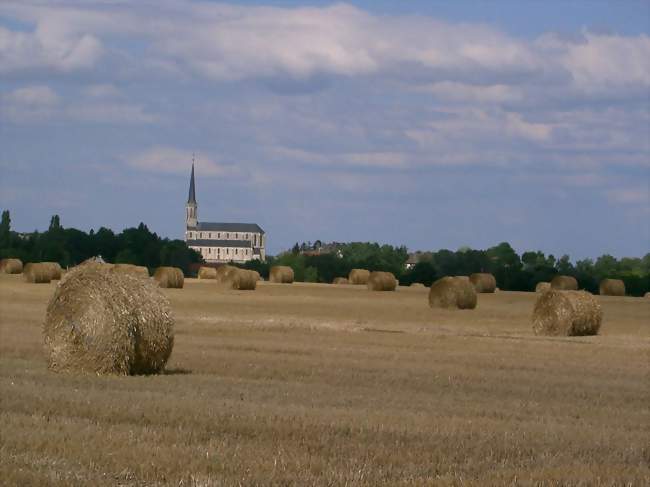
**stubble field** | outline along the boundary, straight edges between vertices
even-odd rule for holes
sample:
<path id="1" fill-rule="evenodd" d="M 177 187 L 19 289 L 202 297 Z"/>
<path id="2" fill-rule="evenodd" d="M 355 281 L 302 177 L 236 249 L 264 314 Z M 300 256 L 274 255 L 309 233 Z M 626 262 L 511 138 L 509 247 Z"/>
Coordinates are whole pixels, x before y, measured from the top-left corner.
<path id="1" fill-rule="evenodd" d="M 41 324 L 55 284 L 25 284 L 19 276 L 0 275 L 0 485 L 631 485 L 650 485 L 650 299 L 599 297 L 605 316 L 600 336 L 571 338 L 534 337 L 529 323 L 535 294 L 504 292 L 481 296 L 475 311 L 431 310 L 426 303 L 427 290 L 400 288 L 396 293 L 370 293 L 364 287 L 309 284 L 277 285 L 262 282 L 254 292 L 222 291 L 211 281 L 186 280 L 185 290 L 167 290 L 176 318 L 176 342 L 166 374 L 158 376 L 104 377 L 48 373 L 42 351 Z"/>

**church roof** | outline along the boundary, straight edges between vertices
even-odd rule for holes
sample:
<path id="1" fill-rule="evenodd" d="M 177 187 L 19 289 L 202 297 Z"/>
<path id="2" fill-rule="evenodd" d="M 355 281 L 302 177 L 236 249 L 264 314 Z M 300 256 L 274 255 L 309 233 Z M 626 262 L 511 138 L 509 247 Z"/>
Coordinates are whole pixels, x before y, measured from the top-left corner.
<path id="1" fill-rule="evenodd" d="M 192 164 L 191 175 L 188 198 L 188 204 L 196 204 L 195 189 L 194 165 L 194 164 L 195 163 Z"/>
<path id="2" fill-rule="evenodd" d="M 235 223 L 213 222 L 198 222 L 196 226 L 191 228 L 192 230 L 203 231 L 240 232 L 258 233 L 263 234 L 265 233 L 259 225 L 252 223 Z"/>
<path id="3" fill-rule="evenodd" d="M 252 248 L 251 241 L 247 240 L 228 240 L 206 239 L 195 239 L 193 240 L 187 240 L 187 245 L 191 247 L 192 246 L 207 247 L 219 247 L 242 248 Z"/>

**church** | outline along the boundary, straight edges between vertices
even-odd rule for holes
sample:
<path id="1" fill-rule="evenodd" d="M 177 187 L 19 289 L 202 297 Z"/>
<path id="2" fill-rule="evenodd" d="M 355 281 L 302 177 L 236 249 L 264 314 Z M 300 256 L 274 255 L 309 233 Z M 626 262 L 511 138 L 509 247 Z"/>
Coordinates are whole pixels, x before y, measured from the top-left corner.
<path id="1" fill-rule="evenodd" d="M 192 163 L 188 200 L 186 206 L 186 225 L 185 240 L 188 246 L 200 253 L 206 263 L 224 263 L 229 262 L 244 263 L 253 259 L 265 260 L 265 247 L 266 239 L 264 230 L 257 224 L 245 223 L 198 222 L 198 208 L 195 191 L 194 163 Z"/>

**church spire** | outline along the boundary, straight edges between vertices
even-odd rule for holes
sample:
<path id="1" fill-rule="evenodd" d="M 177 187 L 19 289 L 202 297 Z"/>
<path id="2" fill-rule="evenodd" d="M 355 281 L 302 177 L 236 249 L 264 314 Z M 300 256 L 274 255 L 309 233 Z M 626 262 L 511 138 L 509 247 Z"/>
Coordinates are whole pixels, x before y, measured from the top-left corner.
<path id="1" fill-rule="evenodd" d="M 198 222 L 197 218 L 198 210 L 198 206 L 196 201 L 195 192 L 194 161 L 194 154 L 192 160 L 192 165 L 188 199 L 186 206 L 186 228 L 193 228 L 197 226 Z"/>
<path id="2" fill-rule="evenodd" d="M 193 154 L 192 163 L 191 176 L 189 190 L 188 200 L 188 204 L 196 204 L 195 191 L 195 187 L 194 166 L 194 156 Z"/>

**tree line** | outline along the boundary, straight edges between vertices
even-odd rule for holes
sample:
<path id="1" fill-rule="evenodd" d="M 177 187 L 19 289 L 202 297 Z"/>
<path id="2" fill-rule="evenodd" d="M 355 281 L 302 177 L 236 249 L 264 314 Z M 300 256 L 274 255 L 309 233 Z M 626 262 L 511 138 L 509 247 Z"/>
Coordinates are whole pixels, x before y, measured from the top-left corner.
<path id="1" fill-rule="evenodd" d="M 533 291 L 539 281 L 549 281 L 557 274 L 576 276 L 580 287 L 597 293 L 599 282 L 605 278 L 623 279 L 628 295 L 640 296 L 650 290 L 650 252 L 641 258 L 626 257 L 618 259 L 610 255 L 603 255 L 595 260 L 585 259 L 573 263 L 567 254 L 557 258 L 539 251 L 527 251 L 519 255 L 507 241 L 481 251 L 465 247 L 455 251 L 445 249 L 416 253 L 413 265 L 407 268 L 409 254 L 406 247 L 366 242 L 334 243 L 324 244 L 320 240 L 295 245 L 292 249 L 275 256 L 269 256 L 265 262 L 254 260 L 240 266 L 258 271 L 266 279 L 272 265 L 286 265 L 292 267 L 297 281 L 330 283 L 336 277 L 347 276 L 352 268 L 359 268 L 392 272 L 404 286 L 418 281 L 428 286 L 439 277 L 471 274 L 477 272 L 488 272 L 494 275 L 501 290 Z M 4 210 L 0 223 L 0 258 L 15 257 L 27 262 L 58 261 L 64 268 L 75 265 L 99 254 L 108 262 L 137 264 L 152 269 L 162 265 L 180 267 L 186 275 L 191 275 L 193 264 L 203 262 L 200 254 L 189 248 L 184 241 L 161 238 L 143 223 L 137 227 L 125 229 L 117 234 L 105 227 L 87 232 L 71 228 L 63 228 L 58 215 L 52 217 L 47 231 L 22 234 L 12 231 L 9 210 Z"/>
<path id="2" fill-rule="evenodd" d="M 413 267 L 405 267 L 410 255 L 405 247 L 362 242 L 322 244 L 318 241 L 293 245 L 292 249 L 275 257 L 268 258 L 266 262 L 252 261 L 244 266 L 258 271 L 266 277 L 271 265 L 287 265 L 293 268 L 297 281 L 330 282 L 336 277 L 347 276 L 352 268 L 389 271 L 393 273 L 403 286 L 418 282 L 428 285 L 444 276 L 468 275 L 479 272 L 493 273 L 500 289 L 516 291 L 534 291 L 536 284 L 541 281 L 549 281 L 557 274 L 574 276 L 578 281 L 580 287 L 594 293 L 598 292 L 599 282 L 605 278 L 623 279 L 628 295 L 641 296 L 650 290 L 650 252 L 641 258 L 626 257 L 618 259 L 610 255 L 603 255 L 595 260 L 585 259 L 573 263 L 567 254 L 557 258 L 553 254 L 547 255 L 540 251 L 527 251 L 519 255 L 508 242 L 504 242 L 484 250 L 473 249 L 465 247 L 455 251 L 444 249 L 436 251 L 415 253 Z"/>
<path id="3" fill-rule="evenodd" d="M 87 233 L 77 229 L 62 227 L 58 214 L 52 217 L 47 231 L 41 232 L 19 233 L 11 230 L 11 219 L 9 211 L 4 210 L 0 222 L 0 258 L 10 257 L 19 258 L 24 262 L 39 262 L 48 261 L 57 262 L 65 268 L 76 265 L 89 258 L 101 255 L 106 262 L 115 263 L 125 263 L 145 266 L 152 269 L 162 265 L 179 267 L 187 274 L 190 270 L 190 264 L 202 261 L 200 254 L 189 248 L 184 241 L 162 238 L 152 231 L 143 223 L 133 228 L 127 228 L 117 234 L 110 229 L 102 227 L 96 231 L 92 229 Z"/>

